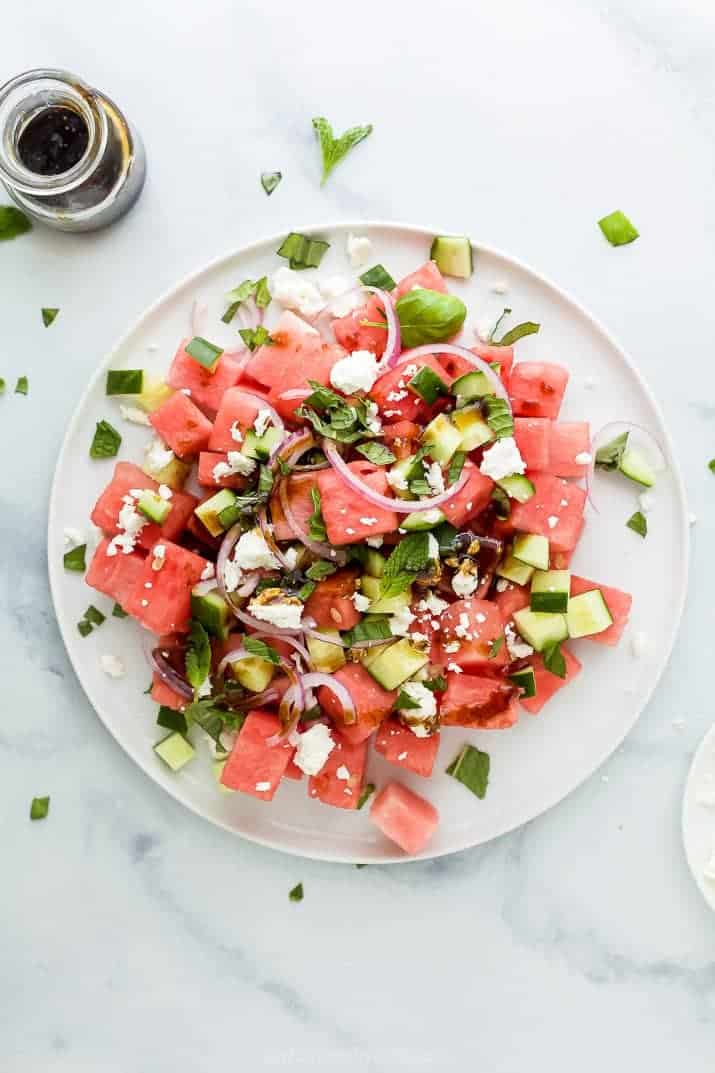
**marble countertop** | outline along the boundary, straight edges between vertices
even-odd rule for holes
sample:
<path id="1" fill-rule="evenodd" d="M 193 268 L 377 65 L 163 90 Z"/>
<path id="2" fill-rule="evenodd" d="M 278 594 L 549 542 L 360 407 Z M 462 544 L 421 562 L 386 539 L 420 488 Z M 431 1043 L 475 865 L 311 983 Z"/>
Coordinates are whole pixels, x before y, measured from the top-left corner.
<path id="1" fill-rule="evenodd" d="M 715 922 L 687 873 L 680 837 L 681 790 L 692 752 L 712 720 L 712 571 L 715 483 L 705 464 L 715 453 L 715 306 L 711 292 L 715 271 L 715 11 L 706 0 L 556 0 L 552 2 L 445 0 L 430 13 L 412 4 L 366 2 L 348 10 L 322 0 L 148 5 L 129 0 L 102 13 L 86 0 L 67 10 L 29 0 L 3 13 L 0 66 L 5 76 L 46 61 L 75 70 L 116 98 L 142 131 L 150 157 L 147 187 L 133 214 L 109 232 L 77 238 L 41 230 L 0 248 L 1 376 L 30 378 L 29 398 L 5 394 L 2 407 L 0 660 L 5 684 L 0 727 L 0 837 L 3 849 L 0 889 L 0 1066 L 5 1073 L 163 1073 L 213 1071 L 233 1059 L 252 1069 L 439 1070 L 465 1065 L 489 1073 L 647 1068 L 654 1073 L 711 1073 L 715 1000 Z M 510 251 L 566 287 L 612 330 L 640 364 L 669 421 L 695 515 L 691 591 L 679 641 L 657 696 L 606 768 L 550 813 L 490 845 L 431 863 L 357 869 L 297 860 L 245 843 L 199 820 L 152 784 L 119 749 L 94 715 L 67 661 L 50 606 L 45 560 L 47 498 L 56 454 L 74 402 L 98 360 L 146 305 L 196 266 L 263 233 L 352 216 L 423 222 Z M 373 120 L 376 133 L 321 190 L 310 117 L 326 113 L 339 127 Z M 614 251 L 601 238 L 595 220 L 619 207 L 642 231 L 638 243 Z M 30 825 L 29 800 L 44 793 L 53 797 L 48 821 Z M 278 167 L 285 177 L 270 200 L 260 190 L 258 173 Z M 62 307 L 51 330 L 41 327 L 40 306 Z M 288 890 L 303 881 L 304 903 L 289 904 Z"/>

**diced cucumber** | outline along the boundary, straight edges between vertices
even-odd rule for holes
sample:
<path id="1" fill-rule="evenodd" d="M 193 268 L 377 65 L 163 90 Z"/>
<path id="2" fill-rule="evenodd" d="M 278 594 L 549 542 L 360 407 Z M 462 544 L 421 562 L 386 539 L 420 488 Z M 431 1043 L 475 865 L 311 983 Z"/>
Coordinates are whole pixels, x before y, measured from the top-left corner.
<path id="1" fill-rule="evenodd" d="M 520 503 L 528 501 L 535 493 L 535 487 L 531 480 L 522 475 L 515 474 L 510 476 L 502 478 L 495 483 L 511 498 Z"/>
<path id="2" fill-rule="evenodd" d="M 531 579 L 535 569 L 522 561 L 518 560 L 510 553 L 502 561 L 496 569 L 496 574 L 518 585 L 526 585 Z"/>
<path id="3" fill-rule="evenodd" d="M 388 643 L 358 650 L 361 664 L 367 669 L 372 665 L 379 656 L 389 648 L 391 643 Z"/>
<path id="4" fill-rule="evenodd" d="M 222 511 L 228 511 L 236 502 L 236 495 L 229 489 L 223 489 L 197 507 L 194 512 L 212 536 L 220 536 L 226 528 L 219 516 Z"/>
<path id="5" fill-rule="evenodd" d="M 203 625 L 209 634 L 220 639 L 224 639 L 228 636 L 233 617 L 231 610 L 226 602 L 216 590 L 204 594 L 193 592 L 191 596 L 191 616 Z"/>
<path id="6" fill-rule="evenodd" d="M 364 569 L 367 574 L 374 578 L 382 578 L 385 567 L 385 559 L 377 550 L 367 547 L 364 554 Z"/>
<path id="7" fill-rule="evenodd" d="M 531 583 L 530 606 L 531 611 L 557 613 L 566 612 L 569 604 L 570 582 L 571 576 L 568 570 L 536 570 Z"/>
<path id="8" fill-rule="evenodd" d="M 574 638 L 585 637 L 600 633 L 609 628 L 613 621 L 611 614 L 601 591 L 596 589 L 578 595 L 569 600 L 567 614 L 567 623 L 570 636 Z"/>
<path id="9" fill-rule="evenodd" d="M 494 433 L 482 416 L 478 408 L 471 408 L 456 409 L 451 418 L 453 424 L 461 434 L 461 440 L 459 446 L 460 451 L 469 452 L 494 439 Z"/>
<path id="10" fill-rule="evenodd" d="M 245 434 L 243 443 L 241 447 L 241 453 L 248 457 L 264 462 L 268 460 L 273 449 L 281 442 L 283 435 L 280 429 L 273 427 L 268 427 L 262 436 L 258 437 L 253 429 L 249 429 Z"/>
<path id="11" fill-rule="evenodd" d="M 453 381 L 450 391 L 457 397 L 457 405 L 462 406 L 467 402 L 492 394 L 494 390 L 485 373 L 479 369 L 465 374 Z"/>
<path id="12" fill-rule="evenodd" d="M 421 463 L 415 463 L 415 456 L 409 456 L 408 458 L 400 460 L 390 467 L 388 480 L 397 497 L 402 498 L 413 498 L 407 486 L 411 480 L 424 477 L 424 470 Z M 404 488 L 395 487 L 403 482 L 406 484 Z"/>
<path id="13" fill-rule="evenodd" d="M 430 251 L 430 258 L 434 260 L 442 274 L 456 278 L 468 279 L 473 273 L 473 260 L 472 247 L 469 238 L 462 236 L 435 236 Z"/>
<path id="14" fill-rule="evenodd" d="M 276 669 L 276 665 L 261 657 L 252 655 L 231 663 L 232 674 L 245 689 L 258 693 L 266 689 L 272 679 Z"/>
<path id="15" fill-rule="evenodd" d="M 463 435 L 452 423 L 449 417 L 445 414 L 438 414 L 425 428 L 422 437 L 422 441 L 425 445 L 429 445 L 429 453 L 433 459 L 442 463 L 448 463 L 454 454 L 459 449 Z"/>
<path id="16" fill-rule="evenodd" d="M 528 666 L 514 672 L 508 676 L 509 680 L 521 688 L 520 699 L 527 699 L 536 696 L 536 690 L 535 675 L 533 667 Z"/>
<path id="17" fill-rule="evenodd" d="M 360 591 L 370 599 L 369 614 L 394 614 L 409 606 L 411 601 L 411 586 L 402 592 L 390 597 L 380 597 L 380 591 L 381 587 L 380 580 L 371 576 L 364 574 L 360 582 Z"/>
<path id="18" fill-rule="evenodd" d="M 646 487 L 652 487 L 656 481 L 656 473 L 650 464 L 638 450 L 627 447 L 622 455 L 618 469 L 627 477 L 637 483 Z"/>
<path id="19" fill-rule="evenodd" d="M 344 648 L 339 644 L 333 644 L 308 636 L 306 643 L 314 670 L 323 673 L 332 673 L 344 665 L 346 661 Z M 338 630 L 322 629 L 321 633 L 327 636 L 334 637 L 337 641 L 341 640 Z"/>
<path id="20" fill-rule="evenodd" d="M 407 531 L 423 531 L 430 530 L 441 524 L 445 521 L 445 516 L 439 508 L 434 508 L 423 511 L 416 511 L 404 517 L 401 523 L 401 527 Z"/>
<path id="21" fill-rule="evenodd" d="M 159 758 L 174 772 L 178 771 L 195 756 L 195 749 L 185 736 L 178 732 L 172 732 L 153 746 L 154 751 Z"/>
<path id="22" fill-rule="evenodd" d="M 418 371 L 407 383 L 407 387 L 422 398 L 429 406 L 433 405 L 439 397 L 450 393 L 447 384 L 428 366 L 423 366 Z"/>
<path id="23" fill-rule="evenodd" d="M 226 763 L 226 759 L 217 759 L 212 762 L 212 771 L 215 779 L 219 786 L 219 791 L 223 793 L 231 793 L 235 792 L 232 788 L 224 785 L 221 781 L 221 777 Z"/>
<path id="24" fill-rule="evenodd" d="M 566 639 L 568 635 L 566 616 L 562 614 L 535 612 L 528 609 L 523 609 L 515 612 L 513 617 L 516 626 L 522 638 L 537 651 L 541 652 L 550 645 L 560 642 Z"/>
<path id="25" fill-rule="evenodd" d="M 540 570 L 548 570 L 550 555 L 549 541 L 546 537 L 534 534 L 520 533 L 514 539 L 512 550 L 513 556 L 521 562 L 532 566 Z"/>
<path id="26" fill-rule="evenodd" d="M 151 521 L 161 525 L 165 522 L 172 508 L 171 502 L 163 499 L 156 493 L 147 490 L 143 492 L 137 501 L 137 509 L 147 518 Z"/>
<path id="27" fill-rule="evenodd" d="M 141 393 L 134 398 L 133 402 L 147 412 L 152 412 L 170 398 L 174 393 L 173 389 L 164 381 L 144 372 Z"/>
<path id="28" fill-rule="evenodd" d="M 391 690 L 395 689 L 429 662 L 429 653 L 411 643 L 407 638 L 403 638 L 385 649 L 373 660 L 367 668 L 372 677 L 386 690 Z"/>

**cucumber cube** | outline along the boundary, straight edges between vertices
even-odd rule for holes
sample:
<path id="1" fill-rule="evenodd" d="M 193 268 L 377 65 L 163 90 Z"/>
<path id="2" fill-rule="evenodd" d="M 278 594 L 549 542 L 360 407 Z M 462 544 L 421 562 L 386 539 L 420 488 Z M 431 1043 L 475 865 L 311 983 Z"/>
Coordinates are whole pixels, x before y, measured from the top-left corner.
<path id="1" fill-rule="evenodd" d="M 536 688 L 535 675 L 533 667 L 529 666 L 514 672 L 508 676 L 510 681 L 516 685 L 521 689 L 520 696 L 521 699 L 527 699 L 536 696 Z"/>
<path id="2" fill-rule="evenodd" d="M 462 439 L 462 434 L 454 425 L 446 414 L 439 414 L 427 425 L 423 433 L 422 442 L 429 447 L 429 453 L 433 459 L 442 463 L 448 463 L 454 454 L 460 447 Z"/>
<path id="3" fill-rule="evenodd" d="M 160 525 L 165 522 L 172 508 L 171 502 L 163 499 L 156 493 L 149 491 L 144 491 L 137 501 L 137 508 L 147 519 Z"/>
<path id="4" fill-rule="evenodd" d="M 429 662 L 429 653 L 411 643 L 406 637 L 382 651 L 367 668 L 372 677 L 387 691 L 395 689 Z"/>
<path id="5" fill-rule="evenodd" d="M 518 631 L 527 643 L 540 652 L 551 645 L 561 642 L 568 637 L 568 632 L 565 614 L 535 612 L 527 608 L 514 612 L 514 621 Z"/>
<path id="6" fill-rule="evenodd" d="M 494 432 L 483 418 L 480 411 L 476 408 L 457 409 L 452 415 L 452 423 L 460 432 L 462 437 L 459 449 L 468 453 L 494 439 Z"/>
<path id="7" fill-rule="evenodd" d="M 539 570 L 548 570 L 550 554 L 548 539 L 544 536 L 532 534 L 518 534 L 514 540 L 512 551 L 513 557 L 521 562 L 532 566 Z"/>
<path id="8" fill-rule="evenodd" d="M 316 672 L 331 673 L 345 665 L 345 649 L 338 643 L 334 644 L 309 636 L 306 643 L 311 658 L 311 662 Z M 321 633 L 329 637 L 334 637 L 337 643 L 341 640 L 337 630 L 322 629 Z"/>
<path id="9" fill-rule="evenodd" d="M 570 636 L 574 638 L 591 636 L 604 631 L 612 624 L 613 620 L 604 598 L 600 590 L 592 590 L 576 596 L 569 600 L 567 614 L 567 623 Z"/>
<path id="10" fill-rule="evenodd" d="M 531 586 L 530 607 L 532 611 L 553 613 L 560 612 L 566 612 L 569 603 L 570 583 L 570 572 L 562 570 L 538 570 L 534 575 Z"/>
<path id="11" fill-rule="evenodd" d="M 534 571 L 533 567 L 518 560 L 512 555 L 508 555 L 499 565 L 496 570 L 497 576 L 502 577 L 518 585 L 526 585 L 532 578 Z"/>
<path id="12" fill-rule="evenodd" d="M 220 536 L 228 526 L 224 525 L 219 515 L 235 504 L 237 496 L 229 489 L 223 489 L 198 506 L 194 512 L 212 536 Z"/>
<path id="13" fill-rule="evenodd" d="M 434 260 L 442 274 L 457 278 L 468 279 L 473 273 L 473 259 L 471 242 L 467 236 L 435 236 L 430 251 L 430 258 Z"/>
<path id="14" fill-rule="evenodd" d="M 195 756 L 195 749 L 184 735 L 178 732 L 172 732 L 154 745 L 153 749 L 157 756 L 174 772 L 178 771 Z"/>
<path id="15" fill-rule="evenodd" d="M 408 515 L 402 520 L 401 527 L 409 532 L 430 530 L 441 524 L 445 521 L 445 516 L 439 508 L 433 508 L 425 511 L 416 511 Z"/>

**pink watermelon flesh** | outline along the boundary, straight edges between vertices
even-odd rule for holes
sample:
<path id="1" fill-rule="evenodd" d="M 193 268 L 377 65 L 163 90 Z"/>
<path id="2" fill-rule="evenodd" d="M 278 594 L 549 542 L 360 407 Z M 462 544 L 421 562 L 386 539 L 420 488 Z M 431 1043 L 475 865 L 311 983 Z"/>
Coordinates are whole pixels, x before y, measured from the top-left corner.
<path id="1" fill-rule="evenodd" d="M 459 726 L 477 729 L 507 729 L 518 720 L 518 707 L 515 702 L 516 690 L 507 682 L 500 678 L 491 677 L 485 674 L 468 674 L 451 671 L 447 675 L 447 688 L 440 696 L 440 720 L 442 726 Z"/>
<path id="2" fill-rule="evenodd" d="M 432 410 L 418 394 L 409 389 L 406 385 L 420 368 L 429 367 L 448 387 L 451 380 L 438 360 L 430 354 L 414 360 L 400 365 L 381 376 L 375 383 L 369 394 L 373 401 L 377 403 L 381 413 L 389 422 L 407 421 L 424 423 Z"/>
<path id="3" fill-rule="evenodd" d="M 248 478 L 237 474 L 221 477 L 217 480 L 214 476 L 214 469 L 221 463 L 227 463 L 227 454 L 220 452 L 204 451 L 199 454 L 197 479 L 199 484 L 207 488 L 214 489 L 218 488 L 243 489 L 248 483 Z M 236 444 L 236 449 L 240 445 Z"/>
<path id="4" fill-rule="evenodd" d="M 335 745 L 319 774 L 308 777 L 308 795 L 324 803 L 340 808 L 352 810 L 356 809 L 363 783 L 367 757 L 367 740 L 355 745 L 336 737 Z"/>
<path id="5" fill-rule="evenodd" d="M 521 586 L 509 583 L 510 587 L 501 592 L 497 592 L 494 601 L 499 610 L 504 624 L 511 621 L 515 612 L 529 606 L 530 602 L 530 590 L 525 586 Z"/>
<path id="6" fill-rule="evenodd" d="M 590 459 L 590 427 L 588 422 L 555 422 L 551 424 L 548 445 L 548 463 L 542 470 L 555 476 L 576 478 L 583 477 L 589 469 Z M 577 457 L 583 455 L 587 461 L 578 462 Z M 527 463 L 530 469 L 532 464 Z"/>
<path id="7" fill-rule="evenodd" d="M 333 469 L 321 471 L 318 475 L 318 482 L 321 498 L 321 507 L 329 542 L 335 546 L 350 544 L 363 541 L 367 538 L 393 532 L 399 524 L 396 512 L 377 506 L 351 488 Z M 384 470 L 378 470 L 368 463 L 352 462 L 348 466 L 364 483 L 383 496 L 391 493 Z M 369 523 L 360 519 L 370 519 Z"/>
<path id="8" fill-rule="evenodd" d="M 399 282 L 393 294 L 396 300 L 416 287 L 435 291 L 446 294 L 448 290 L 446 282 L 435 262 L 430 259 L 417 269 L 410 273 Z"/>
<path id="9" fill-rule="evenodd" d="M 152 678 L 151 698 L 158 704 L 168 707 L 176 711 L 183 711 L 187 705 L 187 700 L 182 696 L 174 691 L 161 679 L 159 675 L 155 672 Z"/>
<path id="10" fill-rule="evenodd" d="M 453 662 L 466 670 L 495 672 L 509 660 L 506 647 L 503 643 L 496 655 L 490 658 L 491 645 L 504 634 L 500 611 L 493 602 L 471 597 L 453 602 L 440 616 L 441 629 L 442 661 L 446 664 Z M 460 645 L 456 653 L 449 650 L 455 642 Z"/>
<path id="11" fill-rule="evenodd" d="M 419 853 L 428 844 L 438 825 L 439 815 L 436 808 L 429 802 L 399 783 L 389 782 L 377 793 L 370 810 L 370 819 L 387 837 L 407 853 L 412 854 Z"/>
<path id="12" fill-rule="evenodd" d="M 180 458 L 192 457 L 207 447 L 212 428 L 211 423 L 202 411 L 183 392 L 178 392 L 151 413 L 149 419 L 156 432 Z"/>
<path id="13" fill-rule="evenodd" d="M 133 491 L 142 490 L 158 491 L 158 484 L 133 463 L 119 462 L 115 466 L 113 479 L 100 496 L 91 514 L 92 521 L 107 534 L 113 536 L 120 532 L 117 524 L 120 511 L 124 504 L 123 499 Z M 165 521 L 161 526 L 155 523 L 148 523 L 140 530 L 137 541 L 138 546 L 147 549 L 151 547 L 160 539 L 176 540 L 185 528 L 198 502 L 196 498 L 188 493 L 174 491 L 170 500 L 171 509 Z"/>
<path id="14" fill-rule="evenodd" d="M 268 740 L 280 732 L 280 724 L 276 715 L 260 710 L 254 710 L 249 712 L 221 774 L 221 783 L 228 788 L 245 793 L 265 801 L 272 800 L 295 750 L 286 742 L 269 746 Z"/>
<path id="15" fill-rule="evenodd" d="M 538 714 L 549 700 L 564 686 L 576 676 L 581 671 L 581 663 L 571 652 L 568 648 L 562 645 L 561 649 L 566 665 L 566 677 L 563 679 L 547 670 L 540 655 L 535 655 L 530 659 L 535 675 L 536 695 L 531 698 L 521 698 L 520 702 L 523 708 L 532 715 Z"/>
<path id="16" fill-rule="evenodd" d="M 476 356 L 491 365 L 498 363 L 500 367 L 498 373 L 504 385 L 508 388 L 510 373 L 514 358 L 514 348 L 509 346 L 499 347 L 478 340 L 476 344 L 469 348 Z M 465 358 L 452 354 L 436 354 L 441 364 L 452 380 L 474 371 L 476 366 Z"/>
<path id="17" fill-rule="evenodd" d="M 515 417 L 514 422 L 514 437 L 520 453 L 526 464 L 527 469 L 548 472 L 550 432 L 552 422 L 546 418 L 533 418 Z"/>
<path id="18" fill-rule="evenodd" d="M 468 474 L 468 478 L 465 484 L 459 492 L 440 508 L 443 512 L 447 521 L 457 528 L 461 528 L 468 520 L 475 517 L 484 510 L 490 501 L 494 483 L 490 478 L 481 473 L 477 467 L 471 460 L 467 459 L 462 470 Z"/>
<path id="19" fill-rule="evenodd" d="M 376 752 L 382 754 L 389 763 L 413 772 L 418 775 L 425 777 L 431 776 L 439 746 L 440 735 L 438 731 L 427 737 L 417 737 L 410 729 L 405 727 L 395 718 L 390 718 L 381 724 L 377 731 L 374 745 Z"/>
<path id="20" fill-rule="evenodd" d="M 358 744 L 367 739 L 392 709 L 398 691 L 385 691 L 360 664 L 349 663 L 334 672 L 333 677 L 347 688 L 354 702 L 356 713 L 356 721 L 350 724 L 344 724 L 342 706 L 331 690 L 324 686 L 318 690 L 318 704 L 331 719 L 342 739 L 352 744 Z"/>
<path id="21" fill-rule="evenodd" d="M 182 547 L 162 539 L 161 543 L 165 549 L 163 566 L 158 570 L 153 570 L 153 556 L 151 551 L 144 561 L 142 569 L 127 600 L 126 610 L 149 630 L 160 635 L 188 630 L 190 615 L 190 598 L 192 588 L 198 583 L 207 564 L 207 560 Z"/>
<path id="22" fill-rule="evenodd" d="M 542 473 L 529 472 L 528 475 L 535 487 L 535 494 L 524 503 L 513 503 L 510 521 L 517 530 L 542 535 L 548 538 L 552 552 L 572 551 L 581 535 L 583 513 L 586 497 L 585 490 L 563 479 Z"/>
<path id="23" fill-rule="evenodd" d="M 239 386 L 228 390 L 223 395 L 209 439 L 208 446 L 211 451 L 219 452 L 238 451 L 241 446 L 241 440 L 236 440 L 231 427 L 235 425 L 244 439 L 247 432 L 252 427 L 261 408 L 261 399 Z"/>
<path id="24" fill-rule="evenodd" d="M 584 639 L 611 646 L 617 645 L 628 621 L 632 604 L 632 596 L 628 593 L 584 578 L 576 575 L 571 575 L 571 596 L 576 596 L 582 593 L 599 589 L 613 619 L 612 625 L 600 633 Z"/>
<path id="25" fill-rule="evenodd" d="M 170 367 L 167 377 L 168 384 L 177 390 L 184 390 L 195 404 L 211 418 L 215 415 L 224 392 L 237 384 L 241 376 L 243 358 L 225 353 L 218 359 L 212 371 L 204 367 L 186 352 L 185 347 L 189 341 L 187 337 L 179 346 Z"/>
<path id="26" fill-rule="evenodd" d="M 568 371 L 563 367 L 553 363 L 521 362 L 512 367 L 509 382 L 509 394 L 511 398 L 514 414 L 519 416 L 557 419 L 569 377 Z"/>
<path id="27" fill-rule="evenodd" d="M 86 584 L 111 598 L 125 610 L 130 594 L 143 570 L 144 556 L 136 551 L 126 555 L 121 553 L 114 556 L 106 555 L 110 540 L 104 539 L 97 547 L 85 578 Z"/>
<path id="28" fill-rule="evenodd" d="M 307 531 L 309 519 L 313 512 L 314 507 L 311 494 L 317 483 L 315 474 L 292 474 L 287 478 L 289 503 L 297 522 L 302 527 L 303 531 Z M 295 535 L 284 515 L 277 489 L 272 495 L 270 507 L 275 540 L 281 541 L 294 539 Z"/>

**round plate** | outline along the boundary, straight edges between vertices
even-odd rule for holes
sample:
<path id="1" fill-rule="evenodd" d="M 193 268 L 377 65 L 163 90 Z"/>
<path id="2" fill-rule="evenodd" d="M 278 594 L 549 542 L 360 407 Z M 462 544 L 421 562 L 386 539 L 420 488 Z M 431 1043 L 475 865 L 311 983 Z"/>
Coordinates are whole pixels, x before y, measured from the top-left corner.
<path id="1" fill-rule="evenodd" d="M 597 768 L 623 740 L 654 690 L 671 651 L 686 590 L 688 549 L 685 496 L 661 413 L 634 365 L 600 325 L 567 295 L 526 266 L 496 251 L 476 246 L 475 272 L 469 281 L 450 280 L 450 288 L 464 299 L 470 312 L 463 338 L 472 339 L 475 321 L 507 302 L 514 311 L 511 323 L 529 319 L 541 322 L 541 332 L 518 343 L 518 359 L 563 361 L 571 375 L 561 418 L 589 420 L 594 430 L 615 419 L 629 420 L 650 428 L 664 447 L 669 469 L 659 477 L 649 536 L 644 542 L 624 524 L 637 507 L 636 486 L 608 475 L 598 478 L 600 515 L 588 508 L 588 523 L 572 564 L 578 573 L 634 593 L 634 607 L 630 626 L 620 646 L 614 649 L 583 640 L 572 645 L 584 665 L 583 673 L 558 694 L 538 719 L 525 714 L 510 731 L 482 732 L 452 728 L 444 730 L 434 776 L 430 781 L 399 772 L 373 754 L 368 773 L 377 784 L 396 776 L 437 805 L 442 821 L 423 857 L 439 856 L 487 841 L 530 820 L 565 797 Z M 71 419 L 57 466 L 49 512 L 49 573 L 57 616 L 70 659 L 93 706 L 114 737 L 147 774 L 192 810 L 244 837 L 298 855 L 340 861 L 405 860 L 370 823 L 367 808 L 358 813 L 344 812 L 308 799 L 305 782 L 284 784 L 271 805 L 243 795 L 218 792 L 206 748 L 178 775 L 172 774 L 151 751 L 161 732 L 155 725 L 156 707 L 144 693 L 149 674 L 140 647 L 141 628 L 129 620 L 109 619 L 100 629 L 82 639 L 75 625 L 91 600 L 103 609 L 107 603 L 62 566 L 64 526 L 86 528 L 93 503 L 112 475 L 113 461 L 91 461 L 87 453 L 97 419 L 106 418 L 122 428 L 121 458 L 140 461 L 148 430 L 121 422 L 115 401 L 104 396 L 106 367 L 144 368 L 163 376 L 180 339 L 188 333 L 193 301 L 208 304 L 205 334 L 219 345 L 237 337 L 220 322 L 224 293 L 244 279 L 270 274 L 281 263 L 274 254 L 284 235 L 277 235 L 220 259 L 182 283 L 146 312 L 99 368 Z M 427 260 L 434 230 L 397 225 L 356 223 L 302 229 L 332 242 L 319 276 L 350 275 L 345 249 L 348 232 L 367 234 L 373 242 L 372 263 L 383 263 L 396 279 Z M 491 753 L 491 780 L 486 798 L 481 802 L 443 770 L 466 740 Z M 100 654 L 118 654 L 128 668 L 125 677 L 114 681 L 101 672 Z M 649 642 L 641 658 L 634 659 L 627 637 L 635 631 L 647 631 Z M 491 289 L 502 281 L 509 288 L 506 299 Z"/>
<path id="2" fill-rule="evenodd" d="M 715 852 L 715 725 L 704 737 L 694 756 L 686 782 L 683 801 L 682 822 L 683 841 L 687 860 L 696 883 L 710 907 L 715 911 L 715 880 L 708 879 L 704 874 L 705 867 Z M 705 796 L 708 792 L 712 796 L 713 804 L 706 803 Z"/>

